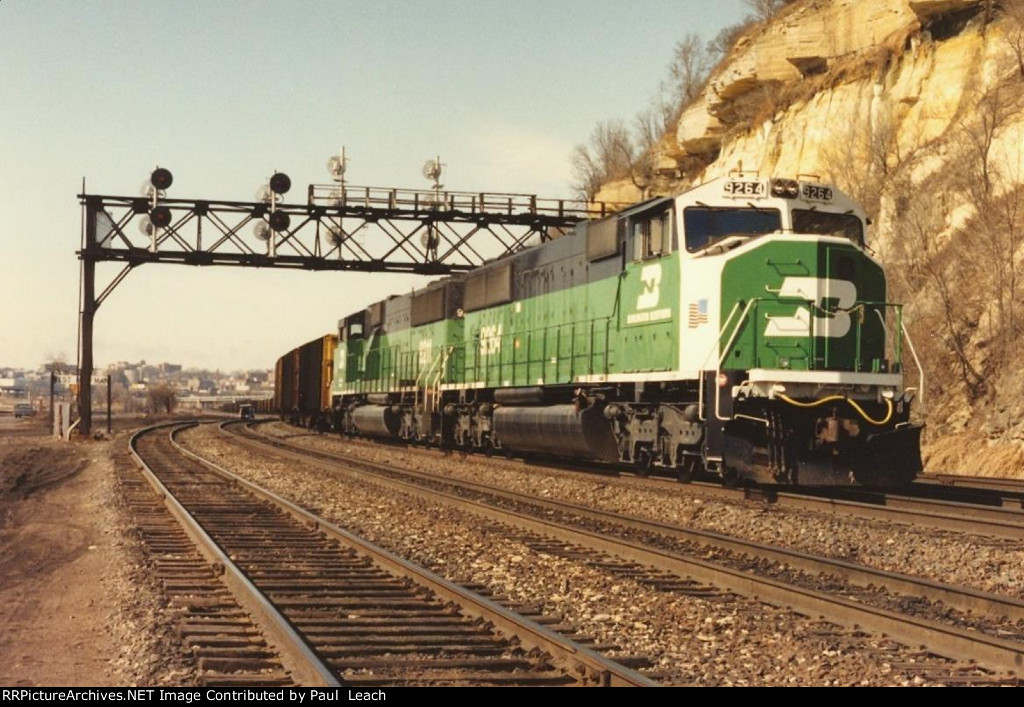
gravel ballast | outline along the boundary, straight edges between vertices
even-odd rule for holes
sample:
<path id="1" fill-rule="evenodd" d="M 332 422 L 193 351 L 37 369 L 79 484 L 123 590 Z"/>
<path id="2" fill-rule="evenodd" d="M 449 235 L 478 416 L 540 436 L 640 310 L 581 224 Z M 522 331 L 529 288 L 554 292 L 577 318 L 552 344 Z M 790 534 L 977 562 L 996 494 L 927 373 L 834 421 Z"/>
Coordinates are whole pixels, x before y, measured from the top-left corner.
<path id="1" fill-rule="evenodd" d="M 615 644 L 622 653 L 650 656 L 667 683 L 717 685 L 744 684 L 921 684 L 924 678 L 892 667 L 889 663 L 915 660 L 914 651 L 888 645 L 872 647 L 877 638 L 849 636 L 841 629 L 751 601 L 732 597 L 710 598 L 663 592 L 576 561 L 535 550 L 474 515 L 429 505 L 410 495 L 394 492 L 371 482 L 340 480 L 337 476 L 244 451 L 227 441 L 215 428 L 207 427 L 185 433 L 189 445 L 234 471 L 288 497 L 348 529 L 459 582 L 478 582 L 514 601 L 541 606 L 548 614 L 558 615 L 603 644 Z M 436 470 L 460 462 L 440 457 L 426 458 L 383 447 L 375 453 L 410 458 Z M 336 440 L 320 440 L 326 444 L 349 446 Z"/>

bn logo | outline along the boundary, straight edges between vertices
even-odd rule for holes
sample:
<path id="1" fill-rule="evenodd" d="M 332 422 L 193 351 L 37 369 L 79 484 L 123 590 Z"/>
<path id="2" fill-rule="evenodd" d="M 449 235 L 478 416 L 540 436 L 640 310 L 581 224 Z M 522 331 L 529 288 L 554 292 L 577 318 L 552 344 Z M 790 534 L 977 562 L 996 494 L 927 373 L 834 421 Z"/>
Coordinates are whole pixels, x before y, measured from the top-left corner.
<path id="1" fill-rule="evenodd" d="M 660 283 L 662 276 L 662 270 L 660 262 L 655 264 L 647 265 L 642 268 L 640 273 L 641 287 L 641 291 L 637 298 L 636 309 L 639 310 L 651 309 L 658 305 L 660 297 Z"/>
<path id="2" fill-rule="evenodd" d="M 820 311 L 814 315 L 813 330 L 815 336 L 834 338 L 841 338 L 849 332 L 851 325 L 850 314 L 846 311 L 855 305 L 857 297 L 856 285 L 851 281 L 808 277 L 786 277 L 778 293 L 780 299 L 790 298 L 807 300 L 814 303 L 817 309 L 825 309 L 831 303 L 835 311 L 828 316 L 821 316 Z M 768 337 L 798 337 L 810 335 L 812 315 L 808 308 L 800 306 L 792 317 L 771 317 L 764 334 Z"/>

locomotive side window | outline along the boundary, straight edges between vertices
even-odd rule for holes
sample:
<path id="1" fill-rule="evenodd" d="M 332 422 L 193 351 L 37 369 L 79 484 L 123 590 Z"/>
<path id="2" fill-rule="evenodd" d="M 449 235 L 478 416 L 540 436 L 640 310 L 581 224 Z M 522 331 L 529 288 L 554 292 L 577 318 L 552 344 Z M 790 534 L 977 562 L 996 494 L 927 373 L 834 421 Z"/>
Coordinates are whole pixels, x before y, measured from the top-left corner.
<path id="1" fill-rule="evenodd" d="M 781 229 L 781 215 L 777 209 L 746 209 L 703 207 L 687 207 L 684 211 L 684 227 L 686 248 L 691 252 L 701 250 L 717 240 L 730 236 L 752 236 L 774 232 Z"/>
<path id="2" fill-rule="evenodd" d="M 363 326 L 361 322 L 353 322 L 349 325 L 348 338 L 349 340 L 353 339 L 357 339 L 362 337 L 363 330 Z"/>
<path id="3" fill-rule="evenodd" d="M 634 260 L 639 261 L 671 253 L 672 245 L 671 210 L 665 211 L 634 220 L 632 226 L 632 232 Z"/>
<path id="4" fill-rule="evenodd" d="M 863 244 L 863 224 L 860 218 L 853 214 L 842 214 L 802 209 L 794 209 L 792 213 L 793 223 L 793 229 L 795 233 L 830 235 L 847 238 L 855 243 Z"/>

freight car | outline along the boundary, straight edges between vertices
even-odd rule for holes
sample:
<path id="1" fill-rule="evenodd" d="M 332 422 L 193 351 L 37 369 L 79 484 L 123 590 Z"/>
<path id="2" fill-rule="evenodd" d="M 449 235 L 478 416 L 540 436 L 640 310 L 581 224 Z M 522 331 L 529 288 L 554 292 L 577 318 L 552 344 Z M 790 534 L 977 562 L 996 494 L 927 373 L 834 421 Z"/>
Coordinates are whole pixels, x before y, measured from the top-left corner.
<path id="1" fill-rule="evenodd" d="M 573 233 L 501 258 L 468 273 L 439 280 L 418 291 L 380 301 L 339 321 L 331 394 L 334 427 L 343 432 L 487 451 L 502 449 L 632 464 L 643 474 L 656 467 L 672 470 L 682 479 L 704 470 L 733 483 L 743 479 L 778 484 L 891 486 L 910 482 L 920 469 L 920 426 L 909 421 L 916 388 L 904 388 L 902 307 L 887 300 L 885 272 L 864 246 L 865 217 L 858 205 L 835 188 L 812 182 L 734 174 L 673 197 L 654 198 L 599 221 L 580 223 Z"/>
<path id="2" fill-rule="evenodd" d="M 332 404 L 331 389 L 335 350 L 338 341 L 336 335 L 325 335 L 299 346 L 278 359 L 275 368 L 275 382 L 274 407 L 282 417 L 293 424 L 322 429 L 330 425 Z"/>

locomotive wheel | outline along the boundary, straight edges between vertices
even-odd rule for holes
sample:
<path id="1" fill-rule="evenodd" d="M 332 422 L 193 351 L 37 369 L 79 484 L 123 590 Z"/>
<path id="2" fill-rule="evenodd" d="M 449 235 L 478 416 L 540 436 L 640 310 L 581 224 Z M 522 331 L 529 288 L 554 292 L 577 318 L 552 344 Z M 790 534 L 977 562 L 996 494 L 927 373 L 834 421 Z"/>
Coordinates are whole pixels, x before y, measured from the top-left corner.
<path id="1" fill-rule="evenodd" d="M 641 477 L 648 477 L 653 464 L 653 456 L 650 449 L 646 448 L 640 448 L 637 451 L 634 463 L 637 475 Z"/>
<path id="2" fill-rule="evenodd" d="M 691 482 L 696 474 L 698 466 L 697 460 L 692 457 L 687 457 L 682 460 L 680 465 L 676 467 L 676 472 L 677 480 L 683 483 L 687 483 Z"/>
<path id="3" fill-rule="evenodd" d="M 733 468 L 727 466 L 723 466 L 720 473 L 723 485 L 730 488 L 738 487 L 740 478 L 738 472 Z"/>

